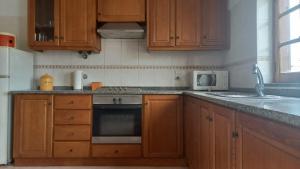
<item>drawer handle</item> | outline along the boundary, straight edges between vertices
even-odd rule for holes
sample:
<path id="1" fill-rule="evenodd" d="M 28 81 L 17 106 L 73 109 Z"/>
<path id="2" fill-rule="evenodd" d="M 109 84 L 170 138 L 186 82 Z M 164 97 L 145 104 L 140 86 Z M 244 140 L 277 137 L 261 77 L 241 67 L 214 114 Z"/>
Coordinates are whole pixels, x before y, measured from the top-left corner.
<path id="1" fill-rule="evenodd" d="M 69 152 L 73 152 L 73 149 L 69 149 Z"/>
<path id="2" fill-rule="evenodd" d="M 70 101 L 69 104 L 74 104 L 74 101 Z"/>
<path id="3" fill-rule="evenodd" d="M 70 135 L 68 136 L 74 136 L 74 133 L 72 132 L 68 134 Z"/>
<path id="4" fill-rule="evenodd" d="M 114 153 L 117 154 L 119 153 L 119 150 L 115 150 Z"/>

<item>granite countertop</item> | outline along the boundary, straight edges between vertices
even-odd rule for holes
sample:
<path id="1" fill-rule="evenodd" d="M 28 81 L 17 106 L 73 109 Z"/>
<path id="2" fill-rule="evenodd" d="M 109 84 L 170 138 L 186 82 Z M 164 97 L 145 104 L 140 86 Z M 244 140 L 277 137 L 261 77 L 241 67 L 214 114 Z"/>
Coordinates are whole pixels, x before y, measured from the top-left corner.
<path id="1" fill-rule="evenodd" d="M 216 96 L 210 95 L 205 92 L 200 92 L 191 91 L 187 92 L 184 92 L 184 94 L 208 101 L 214 103 L 242 112 L 248 113 L 280 122 L 287 124 L 294 127 L 300 127 L 300 98 L 286 97 L 280 97 L 272 99 L 268 99 L 246 98 L 235 98 Z"/>
<path id="2" fill-rule="evenodd" d="M 142 88 L 137 92 L 129 92 L 113 93 L 106 91 L 103 92 L 87 90 L 78 90 L 80 91 L 72 90 L 60 90 L 48 91 L 50 92 L 36 90 L 20 91 L 12 91 L 11 94 L 92 94 L 115 95 L 122 95 L 126 94 L 129 95 L 142 94 L 140 95 L 146 94 L 175 95 L 182 94 L 195 97 L 201 99 L 224 106 L 239 111 L 243 112 L 248 113 L 262 117 L 277 121 L 287 124 L 291 126 L 300 128 L 300 98 L 286 97 L 282 97 L 271 99 L 240 98 L 221 97 L 207 94 L 207 92 L 192 91 L 187 88 Z"/>
<path id="3" fill-rule="evenodd" d="M 14 94 L 93 94 L 112 95 L 136 95 L 153 94 L 172 95 L 183 94 L 183 92 L 188 91 L 190 91 L 185 88 L 142 88 L 138 91 L 128 91 L 115 93 L 115 92 L 106 91 L 102 91 L 82 90 L 63 90 L 65 89 L 59 90 L 48 91 L 32 90 L 16 91 L 12 91 L 9 93 Z"/>

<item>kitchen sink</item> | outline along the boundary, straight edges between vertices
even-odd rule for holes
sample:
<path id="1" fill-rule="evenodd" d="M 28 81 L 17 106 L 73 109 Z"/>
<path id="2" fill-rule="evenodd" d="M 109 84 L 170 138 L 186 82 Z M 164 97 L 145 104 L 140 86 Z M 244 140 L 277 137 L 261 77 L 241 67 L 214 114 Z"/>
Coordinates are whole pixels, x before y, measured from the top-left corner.
<path id="1" fill-rule="evenodd" d="M 246 93 L 230 92 L 209 92 L 205 94 L 215 96 L 221 97 L 234 98 L 239 98 L 256 99 L 280 99 L 281 97 L 282 96 L 267 95 L 263 96 L 259 96 L 255 94 L 250 93 Z"/>

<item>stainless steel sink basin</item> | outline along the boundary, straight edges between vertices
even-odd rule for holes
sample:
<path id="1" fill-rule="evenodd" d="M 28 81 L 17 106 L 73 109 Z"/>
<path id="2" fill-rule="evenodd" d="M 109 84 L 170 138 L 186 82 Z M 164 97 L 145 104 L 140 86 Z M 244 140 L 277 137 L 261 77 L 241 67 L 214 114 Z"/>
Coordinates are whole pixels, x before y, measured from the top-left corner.
<path id="1" fill-rule="evenodd" d="M 256 99 L 280 99 L 281 97 L 282 96 L 266 95 L 262 97 L 255 94 L 247 93 L 230 92 L 209 92 L 205 94 L 215 96 L 221 97 L 234 98 L 239 98 Z"/>

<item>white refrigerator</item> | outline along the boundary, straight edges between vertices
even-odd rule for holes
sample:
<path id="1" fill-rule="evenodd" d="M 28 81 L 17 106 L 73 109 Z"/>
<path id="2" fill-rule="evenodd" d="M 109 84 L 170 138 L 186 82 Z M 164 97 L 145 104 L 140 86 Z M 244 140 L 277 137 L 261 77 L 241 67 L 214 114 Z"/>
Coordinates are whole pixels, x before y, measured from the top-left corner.
<path id="1" fill-rule="evenodd" d="M 0 47 L 0 165 L 5 165 L 11 162 L 12 157 L 12 138 L 11 140 L 12 132 L 12 107 L 10 91 L 19 90 L 27 90 L 32 89 L 33 85 L 33 69 L 34 55 L 30 53 L 22 51 L 12 48 L 4 47 Z"/>

